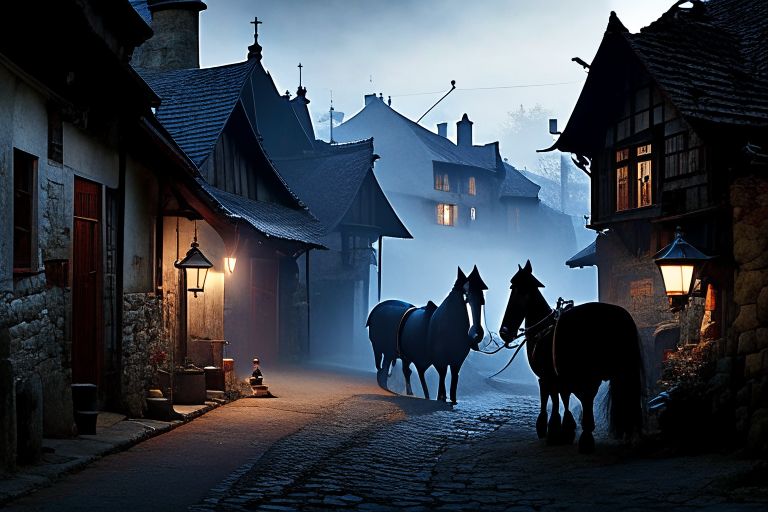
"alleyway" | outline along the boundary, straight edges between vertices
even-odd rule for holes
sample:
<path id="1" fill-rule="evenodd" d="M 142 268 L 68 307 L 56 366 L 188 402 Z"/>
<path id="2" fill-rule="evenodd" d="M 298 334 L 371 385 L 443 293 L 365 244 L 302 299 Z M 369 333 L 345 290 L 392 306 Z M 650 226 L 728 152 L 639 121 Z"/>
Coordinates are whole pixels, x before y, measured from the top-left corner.
<path id="1" fill-rule="evenodd" d="M 538 407 L 536 397 L 506 394 L 489 388 L 487 394 L 468 397 L 452 409 L 442 403 L 386 394 L 376 387 L 373 374 L 313 369 L 272 370 L 267 376 L 270 388 L 280 398 L 259 400 L 242 399 L 124 452 L 99 460 L 80 473 L 68 476 L 53 486 L 9 505 L 8 510 L 187 510 L 373 510 L 404 509 L 552 511 L 557 510 L 764 510 L 768 495 L 747 487 L 755 484 L 739 477 L 752 471 L 757 463 L 714 456 L 662 458 L 628 457 L 625 449 L 598 438 L 598 451 L 594 456 L 578 456 L 576 446 L 546 448 L 536 437 L 532 427 Z"/>

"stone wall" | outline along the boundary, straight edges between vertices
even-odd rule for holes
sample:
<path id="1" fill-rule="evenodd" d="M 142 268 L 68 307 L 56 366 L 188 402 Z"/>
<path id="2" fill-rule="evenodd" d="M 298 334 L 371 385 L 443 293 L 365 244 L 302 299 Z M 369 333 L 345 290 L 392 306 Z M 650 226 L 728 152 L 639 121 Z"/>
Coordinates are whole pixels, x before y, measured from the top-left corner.
<path id="1" fill-rule="evenodd" d="M 33 374 L 40 375 L 43 391 L 43 432 L 48 437 L 61 437 L 73 435 L 73 419 L 70 387 L 71 381 L 71 343 L 66 334 L 70 299 L 68 288 L 47 287 L 45 274 L 14 279 L 14 289 L 0 299 L 0 326 L 8 329 L 10 345 L 10 359 L 17 379 Z"/>
<path id="2" fill-rule="evenodd" d="M 736 349 L 735 354 L 728 354 L 727 363 L 723 362 L 723 366 L 732 366 L 743 372 L 735 381 L 732 386 L 736 401 L 736 426 L 738 435 L 746 437 L 748 447 L 768 453 L 768 180 L 754 176 L 737 179 L 731 187 L 730 199 L 733 206 L 735 275 L 734 300 L 738 308 L 738 315 L 728 335 Z"/>
<path id="3" fill-rule="evenodd" d="M 124 294 L 122 353 L 122 380 L 121 407 L 125 413 L 131 416 L 142 416 L 146 406 L 146 400 L 149 390 L 156 381 L 158 368 L 168 370 L 168 358 L 160 366 L 153 361 L 153 357 L 156 353 L 163 352 L 169 356 L 170 352 L 167 335 L 163 326 L 163 300 L 154 293 Z"/>

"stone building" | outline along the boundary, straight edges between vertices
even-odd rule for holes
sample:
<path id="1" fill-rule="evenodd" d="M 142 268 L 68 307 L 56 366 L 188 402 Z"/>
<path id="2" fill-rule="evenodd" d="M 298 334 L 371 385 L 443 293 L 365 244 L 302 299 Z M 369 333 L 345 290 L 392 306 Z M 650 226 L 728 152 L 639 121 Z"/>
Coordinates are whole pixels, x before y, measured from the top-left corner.
<path id="1" fill-rule="evenodd" d="M 158 175 L 169 172 L 164 152 L 150 134 L 156 128 L 150 111 L 160 100 L 128 65 L 133 49 L 153 34 L 127 2 L 64 1 L 47 4 L 42 11 L 37 3 L 16 3 L 5 6 L 0 31 L 0 204 L 4 218 L 0 248 L 0 387 L 0 471 L 13 471 L 16 461 L 27 463 L 39 456 L 42 436 L 59 437 L 75 434 L 71 383 L 97 384 L 100 408 L 141 414 L 146 376 L 150 363 L 145 355 L 162 339 L 154 283 L 156 272 L 154 234 L 158 204 Z M 23 20 L 34 19 L 39 32 L 32 39 Z"/>
<path id="2" fill-rule="evenodd" d="M 588 78 L 567 126 L 553 148 L 573 153 L 590 161 L 592 204 L 591 228 L 602 233 L 592 247 L 573 258 L 570 264 L 594 264 L 598 267 L 600 301 L 621 305 L 631 312 L 639 328 L 651 384 L 669 385 L 669 374 L 660 375 L 663 359 L 685 353 L 697 360 L 697 395 L 705 418 L 692 417 L 686 425 L 698 432 L 720 431 L 721 436 L 708 436 L 729 441 L 746 440 L 752 448 L 768 449 L 768 302 L 767 204 L 764 148 L 768 145 L 768 113 L 766 44 L 764 34 L 768 14 L 762 2 L 750 0 L 695 1 L 688 7 L 678 3 L 651 25 L 632 35 L 612 12 L 605 35 L 590 68 Z M 654 257 L 659 250 L 673 241 L 677 227 L 681 227 L 686 241 L 712 258 L 702 270 L 685 305 L 671 309 Z"/>

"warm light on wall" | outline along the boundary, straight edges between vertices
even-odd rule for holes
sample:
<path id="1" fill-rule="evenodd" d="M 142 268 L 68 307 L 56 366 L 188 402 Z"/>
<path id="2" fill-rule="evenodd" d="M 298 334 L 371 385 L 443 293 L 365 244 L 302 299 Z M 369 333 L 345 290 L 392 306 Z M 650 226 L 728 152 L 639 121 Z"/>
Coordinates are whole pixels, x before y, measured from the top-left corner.
<path id="1" fill-rule="evenodd" d="M 225 265 L 230 274 L 234 272 L 236 262 L 236 258 L 232 257 L 230 258 L 225 258 Z"/>

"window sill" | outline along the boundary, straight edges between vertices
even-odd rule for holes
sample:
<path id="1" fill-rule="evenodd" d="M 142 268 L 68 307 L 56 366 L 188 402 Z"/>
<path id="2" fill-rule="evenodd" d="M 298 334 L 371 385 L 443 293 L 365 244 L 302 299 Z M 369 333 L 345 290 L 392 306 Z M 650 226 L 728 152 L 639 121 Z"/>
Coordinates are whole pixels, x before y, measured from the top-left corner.
<path id="1" fill-rule="evenodd" d="M 13 278 L 20 278 L 34 276 L 39 275 L 45 272 L 44 269 L 35 270 L 29 269 L 17 268 L 13 268 Z"/>

